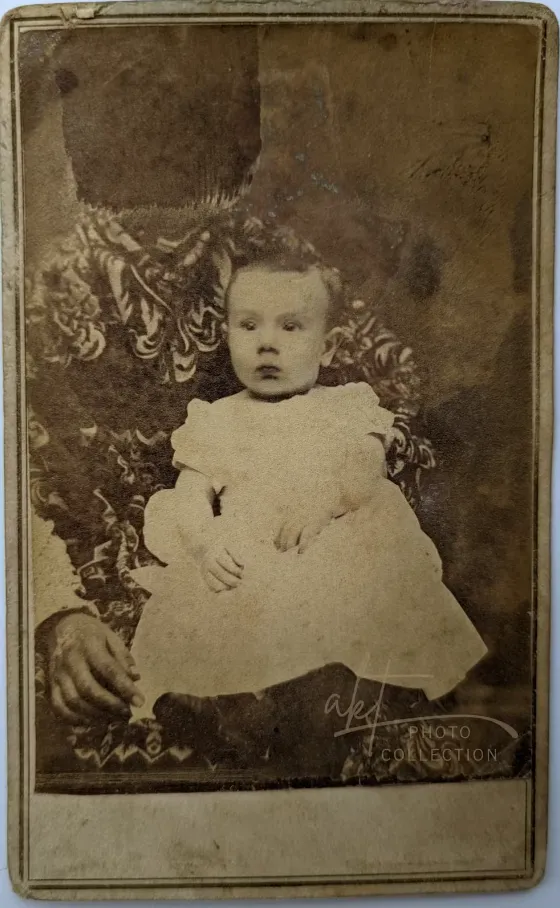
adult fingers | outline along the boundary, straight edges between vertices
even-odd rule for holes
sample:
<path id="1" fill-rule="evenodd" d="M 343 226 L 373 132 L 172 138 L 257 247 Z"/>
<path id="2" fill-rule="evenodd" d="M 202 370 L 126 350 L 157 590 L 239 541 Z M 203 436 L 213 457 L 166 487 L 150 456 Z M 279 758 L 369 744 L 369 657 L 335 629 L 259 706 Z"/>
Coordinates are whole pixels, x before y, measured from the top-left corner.
<path id="1" fill-rule="evenodd" d="M 83 699 L 78 692 L 72 679 L 69 675 L 63 674 L 58 678 L 58 686 L 66 707 L 74 714 L 82 717 L 97 718 L 101 717 L 104 713 Z"/>
<path id="2" fill-rule="evenodd" d="M 144 704 L 144 697 L 120 662 L 112 655 L 107 647 L 95 646 L 90 651 L 90 662 L 95 672 L 103 681 L 107 682 L 111 690 L 126 704 L 130 703 L 138 707 Z"/>
<path id="3" fill-rule="evenodd" d="M 126 673 L 117 661 L 104 646 L 96 647 L 92 646 L 87 655 L 87 659 L 73 659 L 68 665 L 67 669 L 72 678 L 78 692 L 87 702 L 105 711 L 120 715 L 128 714 L 128 702 L 138 693 L 138 700 L 135 705 L 141 706 L 143 701 L 139 692 Z M 117 696 L 111 690 L 115 691 L 122 696 Z"/>
<path id="4" fill-rule="evenodd" d="M 60 689 L 57 683 L 54 683 L 51 688 L 51 704 L 54 711 L 58 717 L 74 725 L 83 725 L 84 721 L 83 717 L 74 712 L 67 706 Z"/>
<path id="5" fill-rule="evenodd" d="M 125 670 L 133 680 L 138 680 L 140 675 L 136 668 L 135 662 L 130 652 L 124 643 L 118 635 L 111 632 L 107 636 L 107 646 L 110 652 L 120 663 Z"/>
<path id="6" fill-rule="evenodd" d="M 90 703 L 105 712 L 124 717 L 130 713 L 126 703 L 104 687 L 91 675 L 91 674 L 86 677 L 82 676 L 77 681 L 77 688 L 82 697 Z M 142 705 L 139 700 L 138 705 Z"/>

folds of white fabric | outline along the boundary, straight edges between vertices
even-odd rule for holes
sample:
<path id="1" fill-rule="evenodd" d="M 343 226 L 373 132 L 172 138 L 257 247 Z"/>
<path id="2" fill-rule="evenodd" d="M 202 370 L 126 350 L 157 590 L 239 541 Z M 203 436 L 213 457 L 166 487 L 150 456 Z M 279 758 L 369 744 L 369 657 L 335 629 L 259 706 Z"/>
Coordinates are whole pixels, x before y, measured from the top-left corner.
<path id="1" fill-rule="evenodd" d="M 380 478 L 375 498 L 366 506 L 331 523 L 305 553 L 277 551 L 271 541 L 251 538 L 251 524 L 238 528 L 246 554 L 246 568 L 239 588 L 214 594 L 206 586 L 195 563 L 168 548 L 169 568 L 144 568 L 136 577 L 151 593 L 132 646 L 147 703 L 142 711 L 148 715 L 157 697 L 166 692 L 210 696 L 261 690 L 332 662 L 342 662 L 359 676 L 424 691 L 431 700 L 451 690 L 488 650 L 458 602 L 443 583 L 439 555 L 397 487 Z M 169 509 L 161 508 L 169 536 Z"/>

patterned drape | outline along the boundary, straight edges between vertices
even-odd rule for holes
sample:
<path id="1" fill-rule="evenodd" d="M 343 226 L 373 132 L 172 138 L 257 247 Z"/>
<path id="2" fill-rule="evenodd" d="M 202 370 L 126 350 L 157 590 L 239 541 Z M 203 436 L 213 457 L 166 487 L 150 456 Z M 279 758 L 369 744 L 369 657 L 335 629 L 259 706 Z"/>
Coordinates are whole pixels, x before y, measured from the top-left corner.
<path id="1" fill-rule="evenodd" d="M 37 515 L 51 522 L 56 536 L 63 542 L 79 580 L 83 605 L 130 643 L 148 594 L 131 578 L 130 570 L 153 560 L 142 538 L 144 508 L 153 492 L 173 486 L 177 475 L 171 464 L 170 433 L 184 421 L 188 403 L 195 396 L 211 401 L 237 389 L 220 328 L 224 315 L 224 295 L 235 268 L 288 250 L 320 263 L 318 252 L 288 229 L 226 210 L 200 216 L 179 239 L 147 241 L 124 230 L 119 218 L 102 210 L 84 209 L 74 231 L 28 280 L 26 296 L 26 351 L 31 497 Z M 38 786 L 44 790 L 105 790 L 87 781 L 97 774 L 153 789 L 182 773 L 180 787 L 232 787 L 228 766 L 240 781 L 240 766 L 248 766 L 248 787 L 291 778 L 305 765 L 316 779 L 387 781 L 506 775 L 522 770 L 518 747 L 501 747 L 498 761 L 475 762 L 467 751 L 445 764 L 433 756 L 425 698 L 417 692 L 387 688 L 381 715 L 386 724 L 372 751 L 370 733 L 335 739 L 324 713 L 325 696 L 339 689 L 350 696 L 353 680 L 347 668 L 333 666 L 279 687 L 259 703 L 247 695 L 192 703 L 162 702 L 157 718 L 133 723 L 111 721 L 65 731 L 49 712 L 44 656 L 39 645 L 36 677 Z M 329 384 L 366 380 L 378 394 L 382 405 L 395 412 L 395 437 L 387 456 L 389 478 L 398 484 L 414 508 L 421 498 L 423 476 L 435 466 L 434 452 L 423 428 L 420 376 L 411 350 L 377 321 L 374 300 L 357 300 L 347 293 L 339 321 L 345 335 L 332 367 L 320 379 Z M 411 734 L 410 717 L 415 723 L 426 735 Z M 445 705 L 430 704 L 428 712 L 445 712 Z M 380 696 L 379 685 L 369 683 L 369 695 Z M 451 732 L 440 745 L 456 746 Z M 270 740 L 285 749 L 271 755 Z M 393 755 L 403 752 L 413 756 L 404 762 Z M 67 784 L 60 772 L 74 774 Z M 285 721 L 285 734 L 275 734 Z"/>
<path id="2" fill-rule="evenodd" d="M 159 238 L 148 244 L 124 230 L 117 216 L 85 207 L 73 233 L 28 281 L 26 296 L 26 337 L 32 503 L 40 517 L 53 521 L 55 534 L 63 540 L 81 583 L 81 594 L 91 609 L 130 642 L 147 595 L 130 576 L 130 570 L 153 560 L 142 541 L 143 510 L 153 492 L 173 485 L 177 476 L 171 465 L 170 433 L 184 421 L 188 402 L 195 396 L 212 401 L 236 388 L 221 330 L 225 293 L 234 269 L 264 257 L 295 250 L 312 264 L 321 260 L 313 246 L 297 237 L 291 229 L 266 223 L 233 210 L 201 215 L 178 240 Z M 387 457 L 389 474 L 414 507 L 420 500 L 423 475 L 435 466 L 433 449 L 423 432 L 420 380 L 412 351 L 376 320 L 374 300 L 355 300 L 348 294 L 339 318 L 345 334 L 332 368 L 321 377 L 326 384 L 365 380 L 377 391 L 382 405 L 396 413 L 395 438 Z"/>

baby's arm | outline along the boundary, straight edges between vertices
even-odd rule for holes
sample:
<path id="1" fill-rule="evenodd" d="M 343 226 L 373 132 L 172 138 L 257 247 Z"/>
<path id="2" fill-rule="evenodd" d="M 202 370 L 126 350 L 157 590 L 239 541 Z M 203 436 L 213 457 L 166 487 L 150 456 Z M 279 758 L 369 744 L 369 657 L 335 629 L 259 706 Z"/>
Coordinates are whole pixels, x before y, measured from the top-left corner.
<path id="1" fill-rule="evenodd" d="M 177 525 L 185 550 L 191 555 L 196 558 L 200 557 L 207 539 L 207 533 L 211 527 L 214 516 L 212 506 L 215 494 L 210 481 L 205 475 L 190 469 L 183 469 L 179 474 L 175 488 L 175 496 L 177 507 Z"/>
<path id="2" fill-rule="evenodd" d="M 231 543 L 220 539 L 216 530 L 217 522 L 214 517 L 212 505 L 215 497 L 215 493 L 211 483 L 204 474 L 188 469 L 183 469 L 179 475 L 175 488 L 177 499 L 177 526 L 186 551 L 198 561 L 204 578 L 209 587 L 216 592 L 237 586 L 241 580 L 243 572 L 243 562 Z"/>
<path id="3" fill-rule="evenodd" d="M 376 488 L 379 478 L 385 478 L 387 474 L 385 456 L 385 447 L 380 437 L 373 435 L 367 435 L 348 443 L 345 467 L 342 474 L 341 479 L 343 486 L 341 497 L 341 509 L 343 513 L 357 509 L 366 504 L 374 497 Z"/>

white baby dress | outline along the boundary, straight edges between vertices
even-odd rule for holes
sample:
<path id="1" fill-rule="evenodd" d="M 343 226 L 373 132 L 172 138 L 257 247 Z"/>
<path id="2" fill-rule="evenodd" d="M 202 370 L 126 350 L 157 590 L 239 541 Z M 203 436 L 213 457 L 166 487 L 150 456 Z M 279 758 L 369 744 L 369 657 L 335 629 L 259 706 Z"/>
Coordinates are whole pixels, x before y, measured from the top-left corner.
<path id="1" fill-rule="evenodd" d="M 176 466 L 200 471 L 210 479 L 221 504 L 219 520 L 237 535 L 245 560 L 244 576 L 238 588 L 215 593 L 208 588 L 197 565 L 185 552 L 173 524 L 174 490 L 159 491 L 148 503 L 145 519 L 146 544 L 167 567 L 152 566 L 134 571 L 138 582 L 152 593 L 139 623 L 132 648 L 146 702 L 134 715 L 150 715 L 156 698 L 167 691 L 203 696 L 259 691 L 333 662 L 346 664 L 358 676 L 423 690 L 431 700 L 451 690 L 487 652 L 485 644 L 443 581 L 440 557 L 398 487 L 384 477 L 377 480 L 370 503 L 331 522 L 304 553 L 277 551 L 272 538 L 283 516 L 337 506 L 344 489 L 345 463 L 351 443 L 370 433 L 390 440 L 393 415 L 379 406 L 378 398 L 365 382 L 331 388 L 316 386 L 308 392 L 277 402 L 255 399 L 245 391 L 210 404 L 196 399 L 189 404 L 187 422 L 172 435 Z"/>

